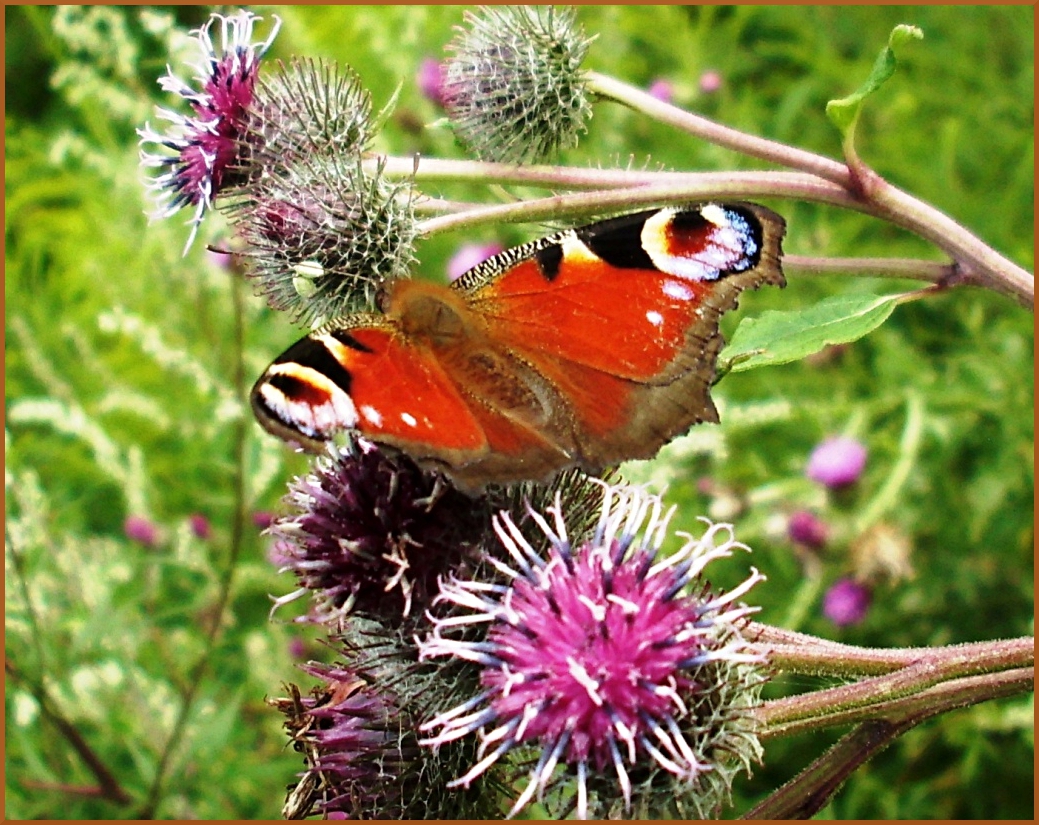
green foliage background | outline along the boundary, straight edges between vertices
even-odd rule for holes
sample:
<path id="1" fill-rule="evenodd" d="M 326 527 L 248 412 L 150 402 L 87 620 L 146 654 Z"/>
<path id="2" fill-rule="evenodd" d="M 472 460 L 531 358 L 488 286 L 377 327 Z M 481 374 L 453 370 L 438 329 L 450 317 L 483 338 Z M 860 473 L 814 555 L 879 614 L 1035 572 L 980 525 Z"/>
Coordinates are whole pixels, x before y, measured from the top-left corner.
<path id="1" fill-rule="evenodd" d="M 160 818 L 274 818 L 299 762 L 264 703 L 286 681 L 307 682 L 294 668 L 290 641 L 304 638 L 307 658 L 329 655 L 302 627 L 268 621 L 269 597 L 294 588 L 265 560 L 266 541 L 247 519 L 225 621 L 177 746 L 161 769 L 165 747 L 200 658 L 232 543 L 235 511 L 276 510 L 287 480 L 306 465 L 249 422 L 232 378 L 240 360 L 247 384 L 300 332 L 250 297 L 243 309 L 244 344 L 235 339 L 233 278 L 208 260 L 203 247 L 220 233 L 212 219 L 186 258 L 181 217 L 148 226 L 134 131 L 162 100 L 155 82 L 169 57 L 169 14 L 186 30 L 205 21 L 209 9 L 7 7 L 5 163 L 6 643 L 6 815 L 10 818 L 121 818 L 139 814 L 159 771 L 169 768 L 152 813 Z M 884 646 L 934 645 L 1027 634 L 1033 630 L 1033 321 L 1031 313 L 995 294 L 963 289 L 900 307 L 882 328 L 831 358 L 730 375 L 718 388 L 723 425 L 695 432 L 631 475 L 669 482 L 668 499 L 681 505 L 677 526 L 695 529 L 695 515 L 726 510 L 769 581 L 757 589 L 761 620 L 857 644 Z M 904 49 L 896 75 L 867 105 L 857 129 L 860 154 L 882 175 L 951 215 L 1019 264 L 1033 268 L 1033 9 L 1029 7 L 582 7 L 578 19 L 594 35 L 588 66 L 643 86 L 662 76 L 675 84 L 677 103 L 750 132 L 838 157 L 840 137 L 824 117 L 825 102 L 858 88 L 895 23 L 917 24 L 926 38 Z M 1014 699 L 949 714 L 914 731 L 855 774 L 824 815 L 839 818 L 1026 818 L 1032 809 L 1032 704 Z M 380 106 L 402 82 L 400 105 L 375 148 L 401 155 L 463 156 L 446 128 L 420 129 L 441 117 L 413 83 L 421 58 L 438 55 L 462 17 L 460 7 L 278 7 L 285 24 L 272 54 L 326 56 L 354 66 Z M 761 166 L 600 103 L 586 140 L 564 160 L 579 165 L 655 165 L 692 170 Z M 820 601 L 827 584 L 850 571 L 856 521 L 880 496 L 879 519 L 908 538 L 914 575 L 881 586 L 865 623 L 841 631 L 821 616 Z M 940 258 L 926 243 L 867 217 L 820 206 L 776 201 L 789 223 L 788 253 L 839 256 L 893 255 Z M 855 435 L 871 450 L 866 475 L 849 494 L 831 499 L 802 477 L 806 456 L 821 437 L 840 432 Z M 913 286 L 865 279 L 802 276 L 785 289 L 744 296 L 739 315 L 808 306 L 828 296 Z M 738 788 L 735 813 L 794 775 L 840 733 L 768 743 L 765 766 Z M 134 801 L 121 805 L 75 790 L 95 781 L 28 689 L 39 684 Z M 807 565 L 783 536 L 784 515 L 804 505 L 830 521 L 835 539 Z M 503 227 L 465 237 L 438 237 L 419 247 L 422 275 L 439 278 L 447 257 L 462 241 L 520 242 L 545 227 Z M 163 533 L 153 550 L 127 540 L 121 525 L 130 513 L 149 517 Z M 244 419 L 245 484 L 236 501 L 234 454 Z M 214 535 L 202 541 L 187 528 L 192 512 L 209 518 Z M 707 69 L 722 74 L 721 91 L 703 95 L 696 80 Z M 803 678 L 773 684 L 773 694 L 822 686 Z M 747 559 L 736 559 L 731 580 L 744 576 Z M 458 186 L 448 196 L 487 196 Z"/>

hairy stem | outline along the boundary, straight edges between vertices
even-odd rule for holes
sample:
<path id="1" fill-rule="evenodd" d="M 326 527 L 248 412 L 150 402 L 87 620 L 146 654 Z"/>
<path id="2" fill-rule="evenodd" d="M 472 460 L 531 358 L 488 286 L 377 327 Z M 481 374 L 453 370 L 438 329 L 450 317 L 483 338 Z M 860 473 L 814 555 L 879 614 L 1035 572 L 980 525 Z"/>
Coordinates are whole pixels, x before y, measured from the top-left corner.
<path id="1" fill-rule="evenodd" d="M 854 648 L 839 650 L 840 646 L 825 643 L 807 654 L 782 646 L 772 647 L 770 661 L 781 670 L 792 672 L 827 673 L 846 677 L 866 665 L 871 668 L 891 667 L 891 672 L 849 684 L 767 702 L 757 710 L 767 738 L 804 730 L 876 717 L 890 710 L 890 703 L 922 695 L 936 685 L 967 677 L 997 675 L 1002 671 L 1032 667 L 1034 660 L 1034 638 L 1026 638 L 906 651 L 858 651 L 858 661 L 847 661 Z M 971 685 L 978 691 L 976 701 L 984 700 L 985 681 Z M 900 659 L 904 664 L 897 668 Z"/>
<path id="2" fill-rule="evenodd" d="M 951 710 L 984 701 L 1023 693 L 1031 689 L 1034 679 L 1034 668 L 1027 667 L 953 680 L 929 688 L 910 698 L 888 702 L 874 711 L 880 718 L 867 718 L 800 774 L 743 815 L 741 819 L 802 819 L 811 817 L 824 807 L 854 770 L 889 745 L 899 736 L 929 718 Z M 849 714 L 843 721 L 855 721 Z"/>
<path id="3" fill-rule="evenodd" d="M 965 665 L 968 669 L 954 675 L 984 671 L 984 666 L 971 672 L 969 663 L 982 660 L 997 662 L 1002 656 L 1005 667 L 1018 667 L 1031 664 L 1034 654 L 1034 637 L 961 644 L 938 648 L 865 648 L 840 643 L 752 621 L 747 627 L 748 637 L 768 652 L 770 662 L 781 671 L 802 674 L 835 676 L 844 678 L 885 674 L 923 661 L 936 655 L 945 657 L 947 663 L 957 667 Z"/>
<path id="4" fill-rule="evenodd" d="M 592 72 L 586 75 L 589 91 L 602 97 L 616 101 L 652 118 L 715 144 L 743 154 L 809 173 L 834 183 L 848 191 L 853 184 L 851 172 L 844 163 L 788 145 L 754 136 L 720 124 L 657 99 L 643 90 L 608 76 Z"/>

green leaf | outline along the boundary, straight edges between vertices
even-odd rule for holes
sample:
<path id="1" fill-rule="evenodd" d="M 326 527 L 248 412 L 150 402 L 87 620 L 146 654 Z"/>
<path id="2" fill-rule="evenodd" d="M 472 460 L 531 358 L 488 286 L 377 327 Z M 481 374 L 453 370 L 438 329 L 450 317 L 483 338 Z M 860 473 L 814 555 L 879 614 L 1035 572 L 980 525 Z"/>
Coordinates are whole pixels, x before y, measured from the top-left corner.
<path id="1" fill-rule="evenodd" d="M 744 371 L 764 366 L 783 364 L 799 360 L 832 344 L 851 342 L 865 336 L 883 323 L 903 296 L 898 294 L 884 296 L 866 295 L 846 295 L 829 298 L 801 311 L 767 311 L 759 317 L 744 319 L 737 329 L 730 344 L 722 352 L 719 373 Z"/>
<path id="2" fill-rule="evenodd" d="M 854 93 L 844 98 L 829 101 L 826 107 L 826 114 L 841 132 L 844 140 L 849 140 L 853 132 L 863 101 L 878 89 L 893 75 L 896 65 L 894 49 L 914 39 L 923 39 L 923 31 L 915 26 L 900 24 L 893 29 L 889 37 L 888 45 L 881 50 L 865 83 Z"/>

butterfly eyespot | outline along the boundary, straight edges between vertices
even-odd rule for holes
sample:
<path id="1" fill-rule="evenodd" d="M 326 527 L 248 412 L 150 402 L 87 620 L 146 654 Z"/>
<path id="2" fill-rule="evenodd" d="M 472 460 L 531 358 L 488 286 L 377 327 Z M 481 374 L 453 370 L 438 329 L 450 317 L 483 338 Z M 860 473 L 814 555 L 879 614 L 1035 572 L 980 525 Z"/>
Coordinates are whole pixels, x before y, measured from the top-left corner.
<path id="1" fill-rule="evenodd" d="M 770 210 L 750 203 L 712 203 L 624 215 L 559 233 L 510 249 L 478 265 L 449 286 L 416 279 L 386 281 L 376 299 L 381 312 L 349 315 L 297 342 L 269 368 L 253 388 L 253 407 L 260 422 L 277 436 L 315 448 L 337 433 L 347 431 L 409 455 L 426 468 L 441 471 L 461 489 L 474 493 L 491 484 L 544 480 L 571 466 L 594 469 L 652 455 L 695 423 L 719 420 L 710 393 L 722 344 L 719 317 L 735 307 L 741 292 L 766 284 L 784 285 L 780 263 L 784 221 Z M 319 274 L 319 262 L 303 261 L 294 272 L 303 290 Z"/>

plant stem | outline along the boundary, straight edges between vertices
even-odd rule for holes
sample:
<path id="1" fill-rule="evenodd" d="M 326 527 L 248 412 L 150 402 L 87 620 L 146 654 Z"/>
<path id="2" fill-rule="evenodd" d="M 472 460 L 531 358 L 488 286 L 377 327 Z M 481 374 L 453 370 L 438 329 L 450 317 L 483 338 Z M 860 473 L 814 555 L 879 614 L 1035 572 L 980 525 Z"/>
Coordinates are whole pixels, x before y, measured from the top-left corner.
<path id="1" fill-rule="evenodd" d="M 39 704 L 42 716 L 51 722 L 62 736 L 78 754 L 98 783 L 100 797 L 124 805 L 132 801 L 131 797 L 120 785 L 118 781 L 73 723 L 64 717 L 54 704 L 42 683 L 37 683 L 24 678 L 20 672 L 8 661 L 5 665 L 5 671 L 13 680 L 26 686 Z"/>
<path id="2" fill-rule="evenodd" d="M 643 90 L 608 76 L 589 71 L 586 75 L 589 92 L 623 104 L 658 121 L 737 152 L 808 173 L 836 184 L 846 190 L 851 190 L 853 183 L 851 172 L 844 163 L 788 145 L 754 136 L 720 124 L 657 99 Z"/>
<path id="3" fill-rule="evenodd" d="M 907 699 L 892 701 L 875 709 L 884 717 L 865 720 L 800 774 L 743 815 L 740 819 L 778 819 L 809 818 L 823 808 L 853 771 L 908 730 L 929 718 L 953 709 L 996 698 L 1002 698 L 1026 692 L 1034 682 L 1034 668 L 1028 667 L 954 680 L 937 685 Z"/>
<path id="4" fill-rule="evenodd" d="M 898 458 L 895 464 L 887 474 L 884 482 L 880 489 L 862 509 L 855 521 L 854 531 L 855 535 L 862 535 L 899 501 L 903 487 L 909 479 L 916 462 L 922 438 L 925 415 L 923 397 L 914 389 L 909 389 L 906 394 L 906 421 L 900 441 Z"/>
<path id="5" fill-rule="evenodd" d="M 657 120 L 718 145 L 770 162 L 807 172 L 837 185 L 869 208 L 861 209 L 912 231 L 935 244 L 960 264 L 967 264 L 989 288 L 1014 298 L 1024 306 L 1034 307 L 1034 276 L 1001 255 L 944 213 L 890 184 L 857 159 L 854 171 L 843 163 L 777 142 L 761 139 L 721 125 L 658 100 L 641 89 L 597 73 L 588 73 L 589 91 L 616 101 Z"/>
<path id="6" fill-rule="evenodd" d="M 837 687 L 766 702 L 757 710 L 767 738 L 799 731 L 875 717 L 895 706 L 890 703 L 921 696 L 932 687 L 959 679 L 980 675 L 993 676 L 1000 672 L 1031 667 L 1034 662 L 1034 638 L 1025 638 L 917 650 L 915 660 L 892 672 Z M 802 659 L 796 652 L 776 648 L 769 659 L 782 670 L 805 672 L 804 665 L 808 665 L 808 672 L 819 673 L 822 669 L 819 654 Z M 848 676 L 843 653 L 838 653 L 832 645 L 823 645 L 821 650 L 835 662 L 829 673 Z M 906 656 L 910 651 L 864 651 L 863 655 L 871 653 L 880 658 L 885 653 Z M 972 701 L 983 701 L 986 682 L 973 684 L 980 692 Z M 789 667 L 797 660 L 801 667 Z"/>
<path id="7" fill-rule="evenodd" d="M 770 197 L 786 197 L 866 210 L 845 191 L 831 183 L 806 175 L 793 173 L 755 172 L 701 176 L 665 179 L 663 183 L 559 195 L 513 203 L 475 207 L 470 211 L 427 219 L 419 223 L 418 231 L 425 235 L 505 222 L 540 221 L 565 217 L 580 218 L 632 209 L 702 201 Z"/>
<path id="8" fill-rule="evenodd" d="M 925 660 L 937 651 L 956 656 L 958 661 L 969 661 L 1005 655 L 1007 666 L 1019 667 L 1031 663 L 1034 652 L 1032 637 L 961 644 L 939 648 L 865 648 L 840 643 L 756 622 L 749 622 L 745 633 L 759 646 L 767 649 L 770 662 L 780 670 L 792 673 L 835 676 L 844 678 L 885 674 Z M 966 675 L 969 670 L 956 675 Z"/>
<path id="9" fill-rule="evenodd" d="M 783 270 L 790 275 L 840 274 L 850 276 L 902 278 L 926 281 L 939 284 L 948 282 L 957 276 L 959 284 L 964 282 L 962 272 L 958 273 L 954 265 L 917 259 L 901 258 L 838 258 L 792 255 L 783 255 Z"/>

